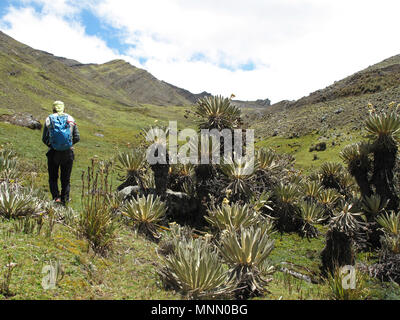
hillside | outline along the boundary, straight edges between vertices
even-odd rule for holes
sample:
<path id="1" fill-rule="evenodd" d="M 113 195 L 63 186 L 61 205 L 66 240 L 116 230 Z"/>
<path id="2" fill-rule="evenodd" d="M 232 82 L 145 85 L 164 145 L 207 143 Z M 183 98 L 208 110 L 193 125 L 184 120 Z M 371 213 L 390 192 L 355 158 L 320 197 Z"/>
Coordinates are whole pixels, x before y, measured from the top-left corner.
<path id="1" fill-rule="evenodd" d="M 93 104 L 108 105 L 136 106 L 143 104 L 162 106 L 186 106 L 195 104 L 198 99 L 212 94 L 205 92 L 194 94 L 187 90 L 157 79 L 147 71 L 136 67 L 123 60 L 115 60 L 102 64 L 83 64 L 75 60 L 55 56 L 50 53 L 34 49 L 17 41 L 0 31 L 0 112 L 11 112 L 18 109 L 32 113 L 39 117 L 44 115 L 41 111 L 42 105 L 47 104 L 56 99 L 64 100 L 75 110 L 79 112 L 82 106 L 77 100 L 88 100 Z M 242 107 L 263 107 L 266 100 L 252 101 L 234 101 Z"/>
<path id="2" fill-rule="evenodd" d="M 371 104 L 378 109 L 387 109 L 389 104 L 393 102 L 397 105 L 400 101 L 400 55 L 396 55 L 347 77 L 296 101 L 284 100 L 262 109 L 257 109 L 246 114 L 246 121 L 248 125 L 255 129 L 256 142 L 259 147 L 263 146 L 270 147 L 282 153 L 290 153 L 296 161 L 296 167 L 309 172 L 317 168 L 327 161 L 342 161 L 338 155 L 346 145 L 359 141 L 365 136 L 364 123 L 369 114 L 367 104 Z M 313 146 L 322 142 L 326 143 L 326 150 L 321 152 L 311 152 Z"/>
<path id="3" fill-rule="evenodd" d="M 130 98 L 126 91 L 113 88 L 111 84 L 116 74 L 111 69 L 121 67 L 121 62 L 113 62 L 103 65 L 90 65 L 82 66 L 79 62 L 64 58 L 56 57 L 49 53 L 33 49 L 12 39 L 3 33 L 0 33 L 0 115 L 12 115 L 16 113 L 30 113 L 43 124 L 45 118 L 51 111 L 53 100 L 63 100 L 66 105 L 66 111 L 74 117 L 78 124 L 81 135 L 81 142 L 75 147 L 76 153 L 75 169 L 72 174 L 72 180 L 73 188 L 79 188 L 81 171 L 88 167 L 91 158 L 96 155 L 100 155 L 106 158 L 114 156 L 118 150 L 125 149 L 129 144 L 134 145 L 138 140 L 138 134 L 142 128 L 156 122 L 160 124 L 167 124 L 170 119 L 178 120 L 179 126 L 187 127 L 192 123 L 184 117 L 186 106 L 167 105 L 166 100 L 162 101 L 166 105 L 155 105 L 148 103 L 141 103 Z M 0 120 L 0 145 L 10 145 L 29 162 L 41 167 L 39 177 L 43 190 L 47 192 L 45 165 L 45 155 L 47 148 L 41 141 L 41 131 L 16 126 Z M 143 74 L 157 85 L 166 86 L 146 72 L 129 65 L 131 74 L 135 72 Z M 186 99 L 174 93 L 179 99 L 171 97 L 170 102 L 190 104 Z M 108 85 L 102 78 L 111 81 Z"/>
<path id="4" fill-rule="evenodd" d="M 199 297 L 249 299 L 354 299 L 358 300 L 399 299 L 399 285 L 386 280 L 385 268 L 392 268 L 391 260 L 381 262 L 382 252 L 390 259 L 395 259 L 400 243 L 385 229 L 385 240 L 381 249 L 374 247 L 371 225 L 362 224 L 348 212 L 352 206 L 361 206 L 360 189 L 343 166 L 320 167 L 321 162 L 337 160 L 344 144 L 360 140 L 367 100 L 382 106 L 392 100 L 399 101 L 399 88 L 396 83 L 398 58 L 394 57 L 295 102 L 283 102 L 270 106 L 267 100 L 233 102 L 241 105 L 246 125 L 255 128 L 258 146 L 272 146 L 279 152 L 264 150 L 258 152 L 256 170 L 249 175 L 240 173 L 243 166 L 213 166 L 205 180 L 198 167 L 163 166 L 162 178 L 168 177 L 160 198 L 152 198 L 160 182 L 160 171 L 140 160 L 146 151 L 138 134 L 145 126 L 178 120 L 179 126 L 200 129 L 186 113 L 187 106 L 206 93 L 194 95 L 188 91 L 158 80 L 145 71 L 118 60 L 101 65 L 86 65 L 29 48 L 0 33 L 0 113 L 29 112 L 43 122 L 55 99 L 65 100 L 68 112 L 76 118 L 82 139 L 74 148 L 75 158 L 71 181 L 71 200 L 65 209 L 49 201 L 46 147 L 41 141 L 41 132 L 0 121 L 0 183 L 0 247 L 0 299 L 195 299 Z M 355 265 L 357 290 L 344 289 L 342 276 L 335 272 L 326 278 L 323 272 L 329 268 L 323 255 L 333 249 L 352 254 L 353 261 L 337 263 L 332 255 L 332 265 Z M 338 228 L 337 213 L 350 219 L 351 234 L 344 234 L 349 241 L 343 242 L 328 235 Z M 309 147 L 322 139 L 333 143 L 313 161 Z M 133 171 L 140 180 L 140 187 L 131 185 L 117 194 L 116 189 Z M 292 167 L 292 158 L 280 152 L 292 153 L 301 169 L 319 169 L 312 175 Z M 365 176 L 377 167 L 375 158 Z M 363 206 L 360 210 L 366 215 L 372 213 Z M 9 205 L 10 196 L 19 201 Z M 118 160 L 117 154 L 133 150 L 126 153 Z M 359 231 L 362 238 L 352 238 Z M 365 241 L 372 246 L 364 250 Z M 46 269 L 54 271 L 46 277 Z M 342 198 L 351 205 L 343 205 Z"/>
<path id="5" fill-rule="evenodd" d="M 184 89 L 178 88 L 157 79 L 145 70 L 137 68 L 122 60 L 115 60 L 104 64 L 99 65 L 91 64 L 86 65 L 82 64 L 72 65 L 71 68 L 90 82 L 99 83 L 125 98 L 121 102 L 129 101 L 134 104 L 141 103 L 145 103 L 157 105 L 185 105 L 192 104 L 196 96 L 190 93 L 184 97 L 179 91 Z"/>
<path id="6" fill-rule="evenodd" d="M 57 57 L 49 53 L 33 49 L 14 40 L 0 31 L 0 51 L 1 85 L 0 106 L 3 109 L 15 110 L 22 105 L 30 105 L 30 112 L 39 109 L 42 102 L 49 102 L 57 97 L 73 104 L 74 96 L 81 96 L 95 103 L 99 102 L 98 99 L 105 99 L 109 102 L 129 106 L 134 106 L 138 104 L 171 105 L 187 105 L 192 104 L 196 96 L 188 92 L 184 95 L 180 94 L 180 89 L 157 79 L 146 71 L 135 67 L 124 61 L 120 60 L 113 61 L 100 65 L 89 64 L 85 65 L 70 59 Z"/>
<path id="7" fill-rule="evenodd" d="M 323 89 L 314 92 L 296 101 L 282 101 L 274 104 L 266 109 L 261 120 L 253 119 L 259 123 L 255 126 L 259 131 L 259 136 L 265 138 L 272 136 L 293 137 L 305 135 L 314 132 L 324 132 L 328 130 L 343 130 L 358 131 L 363 121 L 368 115 L 367 104 L 371 103 L 376 106 L 381 107 L 385 106 L 391 102 L 400 102 L 400 55 L 397 55 L 367 68 L 333 84 Z"/>

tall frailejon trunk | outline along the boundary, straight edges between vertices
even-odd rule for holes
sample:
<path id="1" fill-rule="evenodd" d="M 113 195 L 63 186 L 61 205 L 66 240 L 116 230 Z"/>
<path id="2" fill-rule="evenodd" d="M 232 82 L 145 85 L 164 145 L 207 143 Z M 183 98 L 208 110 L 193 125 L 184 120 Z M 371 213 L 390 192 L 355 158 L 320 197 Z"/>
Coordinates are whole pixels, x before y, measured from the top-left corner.
<path id="1" fill-rule="evenodd" d="M 325 276 L 329 273 L 333 274 L 336 268 L 341 267 L 347 265 L 354 265 L 355 260 L 354 257 L 353 246 L 353 242 L 351 238 L 346 234 L 338 231 L 334 229 L 332 229 L 327 232 L 326 237 L 326 244 L 321 254 L 321 259 L 322 263 L 321 270 L 322 274 Z"/>
<path id="2" fill-rule="evenodd" d="M 152 169 L 154 173 L 154 177 L 156 193 L 159 196 L 164 196 L 167 190 L 168 178 L 169 165 L 167 164 L 154 164 L 156 165 L 151 165 L 151 169 Z"/>
<path id="3" fill-rule="evenodd" d="M 337 177 L 333 175 L 331 175 L 326 178 L 323 179 L 322 184 L 325 188 L 329 188 L 337 190 L 339 192 L 343 191 L 342 190 Z"/>
<path id="4" fill-rule="evenodd" d="M 399 199 L 396 193 L 394 185 L 394 169 L 396 161 L 396 156 L 398 148 L 394 141 L 382 141 L 379 138 L 374 145 L 374 163 L 373 174 L 371 180 L 376 189 L 376 193 L 380 195 L 382 199 L 386 199 L 389 200 L 386 210 L 397 210 L 399 205 Z"/>
<path id="5" fill-rule="evenodd" d="M 374 221 L 370 221 L 367 226 L 367 242 L 370 247 L 376 249 L 381 248 L 381 243 L 380 239 L 384 234 L 382 230 L 380 225 Z M 369 219 L 373 220 L 374 218 Z"/>
<path id="6" fill-rule="evenodd" d="M 370 183 L 368 177 L 368 168 L 363 168 L 357 167 L 352 170 L 351 173 L 354 177 L 360 189 L 361 195 L 364 197 L 369 197 L 372 195 L 372 191 Z"/>
<path id="7" fill-rule="evenodd" d="M 157 195 L 163 198 L 165 197 L 166 192 L 168 183 L 169 163 L 169 156 L 167 150 L 165 149 L 166 150 L 162 150 L 166 153 L 165 157 L 166 159 L 166 163 L 158 163 L 151 165 L 150 166 L 154 173 L 155 189 Z M 155 154 L 156 158 L 158 155 L 158 149 Z"/>
<path id="8" fill-rule="evenodd" d="M 120 191 L 127 187 L 132 186 L 136 186 L 138 184 L 135 176 L 133 175 L 128 175 L 128 176 L 124 182 L 120 185 L 117 187 L 117 191 Z"/>
<path id="9" fill-rule="evenodd" d="M 285 232 L 289 233 L 291 232 L 295 232 L 299 231 L 302 225 L 300 220 L 295 213 L 296 212 L 296 208 L 294 205 L 286 204 L 284 208 L 279 213 L 278 220 L 278 224 L 277 228 L 281 233 Z"/>

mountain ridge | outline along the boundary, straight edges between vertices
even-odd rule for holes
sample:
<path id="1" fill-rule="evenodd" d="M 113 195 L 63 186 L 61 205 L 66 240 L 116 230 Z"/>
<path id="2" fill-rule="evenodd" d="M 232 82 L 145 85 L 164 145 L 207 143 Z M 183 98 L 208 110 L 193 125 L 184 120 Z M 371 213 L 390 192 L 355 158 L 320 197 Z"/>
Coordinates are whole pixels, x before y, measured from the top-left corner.
<path id="1" fill-rule="evenodd" d="M 371 104 L 379 108 L 384 108 L 391 102 L 400 103 L 400 55 L 395 55 L 335 82 L 323 89 L 317 90 L 295 101 L 284 100 L 273 104 L 264 110 L 261 116 L 254 117 L 249 120 L 256 122 L 255 127 L 260 130 L 259 136 L 264 139 L 272 136 L 295 137 L 317 132 L 321 133 L 331 130 L 339 130 L 346 129 L 346 132 L 361 130 L 362 124 L 369 114 L 366 105 Z"/>
<path id="2" fill-rule="evenodd" d="M 16 40 L 0 30 L 0 51 L 3 55 L 4 65 L 8 64 L 13 69 L 17 69 L 16 75 L 20 69 L 25 69 L 21 64 L 32 66 L 36 69 L 41 69 L 43 79 L 55 82 L 56 86 L 60 84 L 72 91 L 82 92 L 82 88 L 86 88 L 83 93 L 104 96 L 108 96 L 111 100 L 115 100 L 124 105 L 133 106 L 140 104 L 150 104 L 162 106 L 174 105 L 179 106 L 192 105 L 196 103 L 199 98 L 212 95 L 205 91 L 196 94 L 162 80 L 158 79 L 146 70 L 138 68 L 121 59 L 115 59 L 102 64 L 88 63 L 82 63 L 76 60 L 64 57 L 60 57 L 48 52 L 32 48 Z M 235 101 L 236 104 L 247 107 L 264 107 L 257 101 Z M 54 73 L 53 78 L 45 74 L 50 72 Z M 58 78 L 66 78 L 70 81 L 64 82 Z M 9 73 L 15 73 L 12 69 Z M 0 96 L 0 104 L 2 103 Z"/>

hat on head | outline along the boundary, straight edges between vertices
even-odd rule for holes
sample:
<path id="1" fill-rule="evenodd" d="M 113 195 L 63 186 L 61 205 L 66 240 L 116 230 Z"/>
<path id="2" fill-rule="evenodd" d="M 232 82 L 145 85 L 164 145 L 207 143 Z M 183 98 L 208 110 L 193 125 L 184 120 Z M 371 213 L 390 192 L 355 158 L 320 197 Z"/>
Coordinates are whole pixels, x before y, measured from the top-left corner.
<path id="1" fill-rule="evenodd" d="M 53 111 L 58 112 L 56 113 L 62 114 L 64 111 L 65 107 L 63 102 L 61 101 L 55 101 L 53 104 Z"/>

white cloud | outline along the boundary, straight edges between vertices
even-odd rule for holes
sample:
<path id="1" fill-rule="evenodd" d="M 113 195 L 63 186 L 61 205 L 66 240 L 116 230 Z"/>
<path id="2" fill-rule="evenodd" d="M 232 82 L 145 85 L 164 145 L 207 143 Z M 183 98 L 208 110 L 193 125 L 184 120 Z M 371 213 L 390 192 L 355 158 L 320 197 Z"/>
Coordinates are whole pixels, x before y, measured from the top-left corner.
<path id="1" fill-rule="evenodd" d="M 75 59 L 84 63 L 102 63 L 119 57 L 117 52 L 107 47 L 106 43 L 102 40 L 96 37 L 86 35 L 84 27 L 75 21 L 67 21 L 56 15 L 49 13 L 37 14 L 33 8 L 14 9 L 13 7 L 3 19 L 4 26 L 0 26 L 6 33 L 21 42 L 37 49 L 44 50 L 59 56 Z"/>
<path id="2" fill-rule="evenodd" d="M 126 40 L 137 45 L 134 54 L 149 58 L 145 65 L 155 76 L 197 92 L 205 89 L 215 93 L 234 91 L 238 98 L 251 99 L 270 97 L 273 101 L 298 98 L 392 55 L 399 53 L 399 46 L 396 42 L 397 34 L 397 13 L 400 6 L 397 1 L 382 0 L 378 7 L 374 1 L 342 0 L 330 1 L 308 0 L 251 0 L 247 1 L 233 0 L 169 0 L 126 1 L 122 0 L 104 0 L 95 7 L 97 14 L 108 22 L 119 28 L 125 28 L 131 36 Z M 249 71 L 237 70 L 233 72 L 217 67 L 222 64 L 236 67 L 249 61 L 254 61 L 257 70 Z M 207 57 L 206 63 L 190 62 L 190 58 L 199 51 Z"/>
<path id="3" fill-rule="evenodd" d="M 70 16 L 79 12 L 82 7 L 81 6 L 82 2 L 70 0 L 20 0 L 19 2 L 24 5 L 30 5 L 34 4 L 38 5 L 43 6 L 43 11 L 45 14 L 49 14 L 61 16 Z"/>
<path id="4" fill-rule="evenodd" d="M 43 5 L 45 9 L 40 14 L 28 9 L 13 9 L 2 19 L 12 26 L 3 30 L 17 39 L 34 47 L 84 62 L 94 62 L 101 63 L 121 56 L 100 38 L 86 35 L 84 28 L 78 21 L 77 14 L 82 8 L 89 8 L 105 23 L 123 31 L 125 42 L 135 46 L 125 53 L 124 59 L 141 68 L 138 58 L 146 58 L 143 67 L 159 78 L 194 92 L 206 90 L 215 94 L 228 95 L 233 92 L 240 99 L 270 98 L 275 102 L 282 99 L 296 99 L 390 56 L 400 53 L 398 41 L 398 15 L 400 4 L 397 0 L 381 0 L 378 6 L 374 0 L 331 0 L 327 1 L 313 0 L 167 0 L 86 0 L 82 1 L 56 0 L 23 0 L 27 5 L 34 3 Z M 249 71 L 241 70 L 239 66 L 252 61 L 256 69 Z M 201 55 L 203 59 L 199 62 L 192 58 Z M 222 67 L 227 65 L 231 70 Z"/>

